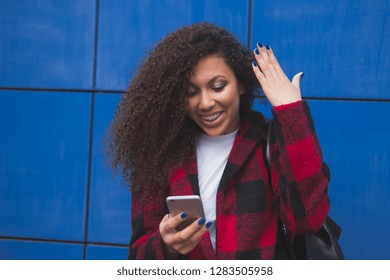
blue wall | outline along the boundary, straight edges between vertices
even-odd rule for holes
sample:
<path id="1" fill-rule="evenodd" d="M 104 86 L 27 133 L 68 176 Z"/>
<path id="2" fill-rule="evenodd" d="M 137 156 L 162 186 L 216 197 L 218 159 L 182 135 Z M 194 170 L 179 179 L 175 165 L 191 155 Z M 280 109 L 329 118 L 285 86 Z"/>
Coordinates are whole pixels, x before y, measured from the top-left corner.
<path id="1" fill-rule="evenodd" d="M 146 53 L 161 37 L 183 25 L 201 21 L 208 21 L 227 27 L 246 45 L 252 49 L 259 40 L 272 46 L 288 76 L 304 70 L 305 76 L 301 84 L 303 95 L 309 101 L 323 150 L 324 157 L 333 172 L 329 191 L 332 203 L 331 216 L 344 227 L 340 242 L 348 259 L 390 259 L 390 244 L 386 239 L 390 232 L 390 127 L 388 123 L 390 108 L 390 1 L 382 0 L 300 1 L 170 0 L 160 1 L 143 0 L 121 1 L 99 0 L 38 1 L 28 0 L 0 0 L 0 259 L 126 259 L 130 234 L 130 193 L 118 177 L 114 178 L 105 161 L 102 141 L 107 127 L 124 90 Z M 256 108 L 269 115 L 269 106 L 256 104 Z"/>

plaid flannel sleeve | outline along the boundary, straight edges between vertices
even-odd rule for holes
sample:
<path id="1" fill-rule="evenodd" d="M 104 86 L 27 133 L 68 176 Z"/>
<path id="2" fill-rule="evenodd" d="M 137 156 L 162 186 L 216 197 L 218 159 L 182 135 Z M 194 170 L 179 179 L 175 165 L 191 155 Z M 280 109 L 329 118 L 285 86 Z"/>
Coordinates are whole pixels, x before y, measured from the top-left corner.
<path id="1" fill-rule="evenodd" d="M 130 245 L 128 259 L 165 259 L 162 240 L 159 230 L 159 225 L 165 213 L 164 198 L 162 194 L 160 196 L 157 192 L 152 195 L 148 195 L 146 199 L 141 199 L 138 194 L 132 193 L 132 200 L 131 214 L 132 226 L 132 235 Z"/>
<path id="2" fill-rule="evenodd" d="M 315 131 L 310 111 L 308 105 L 304 100 L 289 104 L 273 107 L 272 111 L 275 121 L 273 125 L 271 137 L 271 169 L 273 190 L 275 197 L 277 210 L 284 224 L 288 227 L 290 231 L 300 234 L 308 233 L 317 231 L 321 227 L 327 216 L 329 208 L 329 201 L 327 189 L 330 178 L 330 174 L 328 166 L 323 162 L 320 145 Z"/>

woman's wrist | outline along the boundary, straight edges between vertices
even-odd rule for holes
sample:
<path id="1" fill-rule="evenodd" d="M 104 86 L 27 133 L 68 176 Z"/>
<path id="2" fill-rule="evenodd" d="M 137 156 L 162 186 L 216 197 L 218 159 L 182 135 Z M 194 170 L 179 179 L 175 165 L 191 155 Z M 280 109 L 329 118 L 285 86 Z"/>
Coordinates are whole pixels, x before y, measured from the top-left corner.
<path id="1" fill-rule="evenodd" d="M 272 109 L 277 112 L 280 111 L 282 111 L 290 108 L 291 107 L 298 105 L 300 103 L 302 103 L 302 98 L 301 100 L 297 100 L 289 103 L 273 106 Z"/>

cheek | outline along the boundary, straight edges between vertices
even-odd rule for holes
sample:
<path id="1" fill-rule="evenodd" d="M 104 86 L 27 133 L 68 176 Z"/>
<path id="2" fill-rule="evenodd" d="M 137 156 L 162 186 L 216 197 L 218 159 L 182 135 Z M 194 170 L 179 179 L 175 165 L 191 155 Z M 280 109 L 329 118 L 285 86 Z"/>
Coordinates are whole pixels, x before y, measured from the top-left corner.
<path id="1" fill-rule="evenodd" d="M 230 114 L 232 119 L 236 119 L 235 120 L 239 118 L 239 114 L 240 100 L 239 96 L 236 96 L 231 102 L 229 108 Z"/>
<path id="2" fill-rule="evenodd" d="M 240 94 L 239 94 L 235 92 L 230 94 L 228 99 L 227 99 L 225 104 L 231 109 L 231 110 L 236 111 L 239 106 L 240 102 Z"/>

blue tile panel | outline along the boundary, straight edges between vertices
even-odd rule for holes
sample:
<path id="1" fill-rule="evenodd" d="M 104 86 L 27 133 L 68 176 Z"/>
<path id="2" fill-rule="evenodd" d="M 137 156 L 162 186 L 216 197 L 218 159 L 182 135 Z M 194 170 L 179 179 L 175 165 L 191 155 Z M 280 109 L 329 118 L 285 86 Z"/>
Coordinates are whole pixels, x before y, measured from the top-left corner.
<path id="1" fill-rule="evenodd" d="M 0 87 L 72 88 L 83 89 L 92 88 L 94 53 L 96 0 L 39 1 L 1 0 L 0 7 Z"/>
<path id="2" fill-rule="evenodd" d="M 331 201 L 331 214 L 343 228 L 341 243 L 345 251 L 346 257 L 350 259 L 389 259 L 390 244 L 387 239 L 390 234 L 390 175 L 389 171 L 390 139 L 390 127 L 388 123 L 388 115 L 390 111 L 390 103 L 360 102 L 310 101 L 310 107 L 315 120 L 315 124 L 320 139 L 325 161 L 329 164 L 331 172 L 331 182 L 329 188 L 329 193 Z"/>
<path id="3" fill-rule="evenodd" d="M 79 260 L 83 259 L 83 244 L 76 244 L 53 242 L 35 241 L 13 240 L 0 239 L 0 260 Z"/>
<path id="4" fill-rule="evenodd" d="M 281 0 L 271 1 L 253 0 L 251 45 L 253 49 L 258 40 L 271 45 L 284 69 L 290 78 L 296 73 L 301 71 L 305 72 L 305 89 L 302 94 L 307 97 L 381 99 L 390 99 L 390 54 L 389 50 L 390 40 L 388 33 L 390 29 L 390 23 L 389 19 L 390 7 L 389 1 L 384 0 L 372 1 L 359 0 L 355 1 L 304 1 L 287 1 Z"/>
<path id="5" fill-rule="evenodd" d="M 87 248 L 87 254 L 86 259 L 91 260 L 126 260 L 128 256 L 128 247 L 112 246 L 92 245 L 88 245 Z"/>
<path id="6" fill-rule="evenodd" d="M 122 177 L 118 175 L 114 177 L 114 172 L 109 166 L 108 158 L 106 153 L 107 147 L 105 141 L 108 126 L 113 116 L 122 95 L 118 94 L 95 94 L 93 141 L 93 149 L 91 179 L 88 240 L 90 242 L 104 242 L 124 244 L 129 244 L 131 234 L 130 219 L 130 194 L 128 185 L 123 184 Z"/>
<path id="7" fill-rule="evenodd" d="M 247 41 L 248 13 L 248 1 L 222 0 L 191 0 L 163 1 L 144 0 L 126 1 L 99 0 L 99 15 L 98 55 L 97 64 L 97 88 L 108 90 L 122 90 L 126 88 L 131 77 L 149 49 L 168 33 L 184 25 L 202 21 L 209 21 L 227 28 L 232 32 L 246 45 Z"/>
<path id="8" fill-rule="evenodd" d="M 0 150 L 0 236 L 11 236 L 56 239 L 75 240 L 83 240 L 85 223 L 87 175 L 90 122 L 90 109 L 91 95 L 86 93 L 43 92 L 23 91 L 8 91 L 2 90 L 0 94 L 0 125 L 1 129 Z"/>

